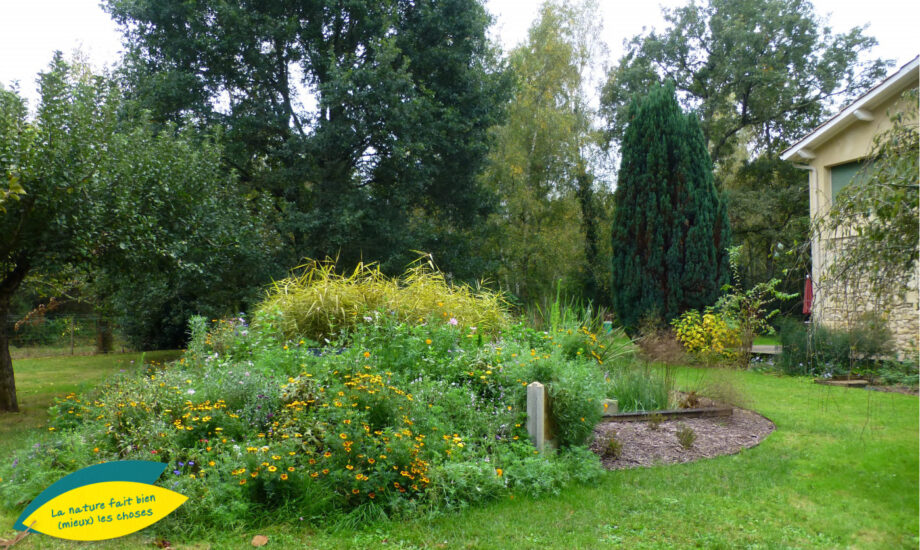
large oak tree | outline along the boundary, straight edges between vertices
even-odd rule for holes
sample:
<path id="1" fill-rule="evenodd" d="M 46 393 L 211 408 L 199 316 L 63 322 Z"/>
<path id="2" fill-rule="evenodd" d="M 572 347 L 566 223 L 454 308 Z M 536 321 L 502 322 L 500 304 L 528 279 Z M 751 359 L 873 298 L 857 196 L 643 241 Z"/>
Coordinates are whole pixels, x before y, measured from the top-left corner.
<path id="1" fill-rule="evenodd" d="M 434 252 L 442 267 L 462 271 L 469 247 L 462 235 L 482 217 L 490 203 L 477 181 L 488 147 L 488 129 L 500 120 L 506 85 L 505 77 L 494 70 L 492 51 L 485 34 L 490 20 L 479 0 L 348 0 L 235 2 L 163 0 L 106 0 L 107 8 L 124 29 L 129 50 L 126 73 L 138 100 L 161 121 L 219 123 L 227 128 L 226 160 L 239 171 L 242 181 L 256 191 L 274 195 L 281 213 L 278 228 L 287 239 L 288 263 L 310 257 L 338 256 L 345 264 L 370 259 L 382 261 L 385 269 L 402 269 L 417 248 Z"/>

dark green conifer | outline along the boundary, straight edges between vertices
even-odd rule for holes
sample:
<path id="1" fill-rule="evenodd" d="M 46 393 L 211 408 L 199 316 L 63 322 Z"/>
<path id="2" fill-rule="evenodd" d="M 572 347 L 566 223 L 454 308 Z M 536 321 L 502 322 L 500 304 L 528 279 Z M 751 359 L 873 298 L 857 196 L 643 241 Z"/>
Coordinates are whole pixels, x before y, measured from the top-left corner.
<path id="1" fill-rule="evenodd" d="M 698 121 L 694 115 L 684 115 L 676 101 L 673 84 L 653 89 L 643 100 L 634 100 L 630 110 L 632 116 L 624 136 L 617 188 L 612 237 L 613 306 L 620 321 L 629 331 L 635 330 L 640 319 L 650 314 L 665 322 L 687 310 L 702 308 L 715 302 L 723 285 L 730 281 L 727 248 L 730 244 L 729 225 L 725 206 L 713 183 L 712 165 Z"/>

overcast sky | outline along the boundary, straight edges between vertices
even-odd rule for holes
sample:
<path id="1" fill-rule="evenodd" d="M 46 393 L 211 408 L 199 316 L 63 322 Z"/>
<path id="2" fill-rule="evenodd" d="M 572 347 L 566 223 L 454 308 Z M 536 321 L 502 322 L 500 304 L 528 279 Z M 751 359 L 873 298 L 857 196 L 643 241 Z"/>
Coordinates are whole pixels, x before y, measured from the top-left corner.
<path id="1" fill-rule="evenodd" d="M 0 83 L 8 87 L 12 81 L 19 81 L 21 90 L 28 98 L 34 98 L 34 80 L 38 72 L 46 68 L 54 50 L 60 50 L 68 55 L 78 47 L 97 68 L 115 62 L 120 56 L 121 39 L 115 25 L 99 5 L 98 0 L 0 0 Z M 895 59 L 899 67 L 920 53 L 920 2 L 895 0 L 812 0 L 818 15 L 829 15 L 829 23 L 838 33 L 858 25 L 869 24 L 868 34 L 875 36 L 880 44 L 872 54 L 882 57 Z M 598 0 L 602 13 L 604 27 L 603 38 L 610 50 L 608 63 L 612 64 L 621 54 L 623 40 L 641 32 L 643 27 L 663 28 L 660 5 L 672 7 L 687 2 L 670 0 L 660 2 L 640 0 Z M 536 0 L 487 0 L 487 8 L 497 17 L 493 33 L 507 50 L 520 42 L 537 13 L 540 2 Z"/>

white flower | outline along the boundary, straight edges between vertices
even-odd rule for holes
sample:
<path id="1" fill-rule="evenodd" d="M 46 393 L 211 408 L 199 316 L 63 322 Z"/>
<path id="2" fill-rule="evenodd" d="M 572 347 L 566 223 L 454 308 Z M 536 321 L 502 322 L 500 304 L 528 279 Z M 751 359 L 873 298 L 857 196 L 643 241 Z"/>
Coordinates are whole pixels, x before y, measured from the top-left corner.
<path id="1" fill-rule="evenodd" d="M 196 393 L 194 389 L 188 389 L 187 392 L 187 394 L 192 395 Z"/>

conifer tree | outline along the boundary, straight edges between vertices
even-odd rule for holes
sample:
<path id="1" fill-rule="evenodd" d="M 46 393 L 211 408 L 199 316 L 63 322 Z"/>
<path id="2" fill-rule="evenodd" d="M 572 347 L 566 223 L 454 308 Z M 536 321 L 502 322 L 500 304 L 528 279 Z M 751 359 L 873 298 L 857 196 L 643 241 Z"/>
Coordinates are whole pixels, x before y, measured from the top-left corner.
<path id="1" fill-rule="evenodd" d="M 663 321 L 675 318 L 684 311 L 711 305 L 717 300 L 721 287 L 729 281 L 728 247 L 730 243 L 729 228 L 726 209 L 713 183 L 712 163 L 696 116 L 684 114 L 676 101 L 673 83 L 656 87 L 642 100 L 633 100 L 631 118 L 624 136 L 617 188 L 612 237 L 613 306 L 620 320 L 628 331 L 634 331 L 643 316 L 652 315 Z"/>

